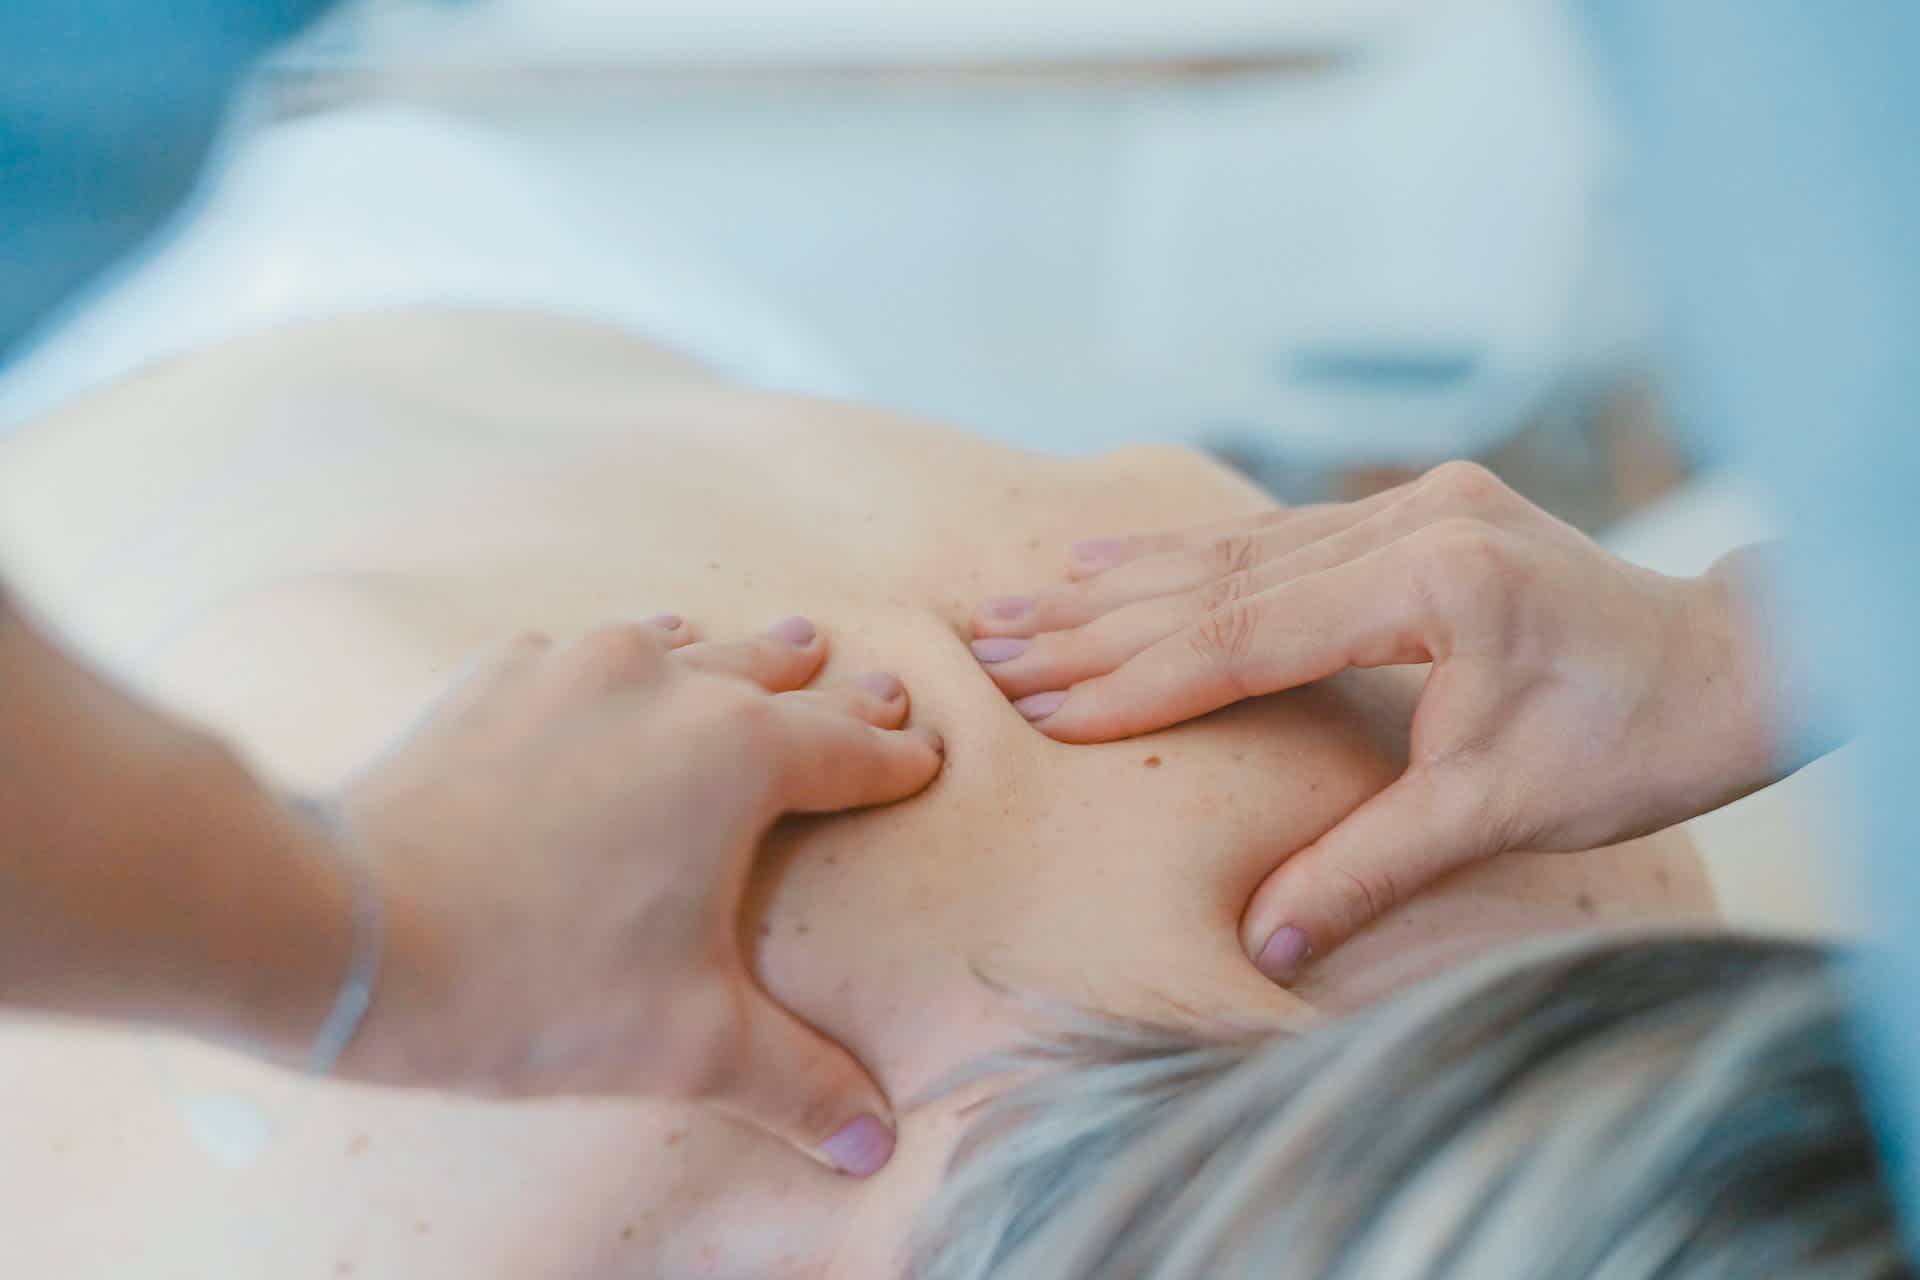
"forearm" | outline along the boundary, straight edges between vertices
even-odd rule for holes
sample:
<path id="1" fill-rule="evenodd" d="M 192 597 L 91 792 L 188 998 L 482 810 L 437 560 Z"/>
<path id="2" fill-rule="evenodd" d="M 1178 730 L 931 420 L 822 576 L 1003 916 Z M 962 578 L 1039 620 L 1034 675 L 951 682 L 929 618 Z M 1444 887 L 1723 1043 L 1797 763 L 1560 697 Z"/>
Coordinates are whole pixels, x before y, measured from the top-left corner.
<path id="1" fill-rule="evenodd" d="M 146 1022 L 240 1044 L 286 1061 L 298 1058 L 323 1022 L 349 964 L 354 940 L 353 884 L 320 831 L 282 804 L 213 738 L 150 709 L 62 652 L 0 594 L 0 1004 L 64 1015 Z"/>

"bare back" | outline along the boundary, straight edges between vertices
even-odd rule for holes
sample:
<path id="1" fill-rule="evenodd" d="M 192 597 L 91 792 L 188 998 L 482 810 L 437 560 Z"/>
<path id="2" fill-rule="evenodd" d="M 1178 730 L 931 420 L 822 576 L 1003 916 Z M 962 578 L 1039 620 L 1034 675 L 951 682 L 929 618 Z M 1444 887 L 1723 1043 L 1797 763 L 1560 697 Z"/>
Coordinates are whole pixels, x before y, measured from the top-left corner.
<path id="1" fill-rule="evenodd" d="M 769 990 L 858 1053 L 902 1104 L 1030 1019 L 1014 997 L 1064 1000 L 1118 1013 L 1284 1022 L 1314 1016 L 1308 1004 L 1265 983 L 1240 952 L 1234 924 L 1256 882 L 1398 772 L 1412 687 L 1404 672 L 1349 676 L 1129 742 L 1068 748 L 1038 735 L 1009 707 L 966 650 L 964 622 L 979 596 L 1053 578 L 1072 538 L 1258 511 L 1269 501 L 1221 467 L 1180 451 L 1148 449 L 1079 462 L 1036 457 L 874 410 L 732 388 L 644 343 L 567 321 L 423 311 L 347 319 L 207 351 L 61 413 L 0 449 L 0 546 L 6 570 L 61 629 L 127 679 L 230 732 L 272 773 L 298 785 L 326 786 L 389 739 L 477 646 L 523 628 L 560 633 L 671 609 L 722 635 L 804 612 L 830 630 L 834 671 L 895 670 L 951 746 L 946 772 L 925 795 L 885 811 L 783 826 L 757 874 L 742 935 Z M 119 1231 L 103 1244 L 51 1211 L 0 1245 L 0 1271 L 99 1275 L 302 1274 L 273 1260 L 312 1257 L 312 1275 L 799 1275 L 872 1273 L 943 1159 L 956 1118 L 938 1106 L 906 1110 L 896 1168 L 856 1190 L 718 1118 L 672 1108 L 557 1104 L 518 1109 L 318 1088 L 293 1132 L 244 1178 L 212 1167 L 190 1148 L 140 1046 L 119 1036 L 44 1029 L 0 1034 L 0 1166 L 10 1183 L 46 1161 L 27 1198 L 85 1195 Z M 1335 1011 L 1457 956 L 1527 933 L 1709 909 L 1705 879 L 1682 839 L 1659 836 L 1624 853 L 1500 861 L 1410 904 L 1330 962 L 1302 994 Z M 187 1078 L 252 1070 L 177 1046 L 167 1056 Z"/>

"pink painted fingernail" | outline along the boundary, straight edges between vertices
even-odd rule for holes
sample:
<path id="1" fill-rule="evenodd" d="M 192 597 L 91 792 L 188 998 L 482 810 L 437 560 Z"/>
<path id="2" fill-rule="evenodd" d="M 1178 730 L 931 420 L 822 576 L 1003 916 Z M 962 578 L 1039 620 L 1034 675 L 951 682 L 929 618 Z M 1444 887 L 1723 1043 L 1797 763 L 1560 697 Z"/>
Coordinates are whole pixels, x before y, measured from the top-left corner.
<path id="1" fill-rule="evenodd" d="M 894 1136 L 875 1116 L 863 1114 L 848 1124 L 822 1144 L 823 1152 L 834 1165 L 843 1172 L 856 1177 L 867 1177 L 879 1171 L 890 1160 L 895 1144 Z"/>
<path id="2" fill-rule="evenodd" d="M 1303 931 L 1288 924 L 1279 928 L 1268 939 L 1255 963 L 1257 968 L 1272 981 L 1283 985 L 1295 976 L 1310 954 L 1310 941 Z"/>
<path id="3" fill-rule="evenodd" d="M 862 688 L 884 701 L 891 701 L 899 697 L 904 690 L 899 678 L 887 673 L 873 672 L 858 677 L 856 683 Z"/>
<path id="4" fill-rule="evenodd" d="M 1117 560 L 1122 544 L 1118 539 L 1102 538 L 1075 543 L 1070 548 L 1070 556 L 1081 567 L 1087 569 L 1105 568 Z"/>
<path id="5" fill-rule="evenodd" d="M 1038 693 L 1016 700 L 1013 704 L 1014 708 L 1029 721 L 1036 721 L 1051 715 L 1059 709 L 1066 699 L 1068 693 L 1056 690 Z"/>
<path id="6" fill-rule="evenodd" d="M 674 630 L 679 628 L 684 621 L 680 615 L 672 613 L 662 613 L 646 619 L 646 624 L 665 630 Z"/>
<path id="7" fill-rule="evenodd" d="M 811 621 L 803 617 L 795 616 L 782 620 L 768 629 L 768 635 L 802 648 L 812 643 L 817 634 L 817 629 Z"/>
<path id="8" fill-rule="evenodd" d="M 994 637 L 974 640 L 970 644 L 971 651 L 978 661 L 985 663 L 996 663 L 1008 661 L 1019 656 L 1026 651 L 1030 644 L 1029 639 L 1014 637 Z"/>
<path id="9" fill-rule="evenodd" d="M 1022 619 L 1031 612 L 1036 602 L 1033 596 L 995 596 L 986 600 L 983 606 L 990 617 L 999 621 L 1010 622 Z"/>

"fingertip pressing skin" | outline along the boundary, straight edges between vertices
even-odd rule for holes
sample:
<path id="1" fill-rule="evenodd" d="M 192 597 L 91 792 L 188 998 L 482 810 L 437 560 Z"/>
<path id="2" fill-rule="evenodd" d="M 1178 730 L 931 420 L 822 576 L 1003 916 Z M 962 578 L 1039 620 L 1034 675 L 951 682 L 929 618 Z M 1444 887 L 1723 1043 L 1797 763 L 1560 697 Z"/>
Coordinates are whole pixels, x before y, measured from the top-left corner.
<path id="1" fill-rule="evenodd" d="M 1049 691 L 1014 700 L 1013 706 L 1040 732 L 1052 740 L 1065 744 L 1080 745 L 1112 741 L 1131 736 L 1156 726 L 1138 726 L 1116 721 L 1112 715 L 1103 713 L 1096 680 L 1070 689 Z"/>
<path id="2" fill-rule="evenodd" d="M 810 647 L 818 637 L 818 630 L 814 623 L 805 617 L 795 616 L 781 620 L 769 627 L 767 634 L 800 648 Z"/>
<path id="3" fill-rule="evenodd" d="M 870 672 L 858 677 L 854 683 L 883 702 L 891 702 L 901 697 L 904 691 L 904 687 L 899 679 L 889 673 L 881 672 Z"/>
<path id="4" fill-rule="evenodd" d="M 829 1164 L 842 1173 L 859 1178 L 866 1178 L 876 1173 L 889 1162 L 895 1147 L 895 1136 L 885 1123 L 873 1115 L 862 1114 L 847 1124 L 822 1144 L 822 1152 Z"/>
<path id="5" fill-rule="evenodd" d="M 729 1048 L 734 1069 L 709 1100 L 749 1123 L 780 1139 L 832 1170 L 858 1177 L 870 1176 L 886 1164 L 893 1152 L 895 1139 L 886 1098 L 864 1066 L 841 1045 L 827 1037 L 772 1000 L 756 993 L 749 1003 L 749 1015 L 741 1036 Z"/>
<path id="6" fill-rule="evenodd" d="M 1002 636 L 976 639 L 970 642 L 970 648 L 975 658 L 983 664 L 993 664 L 1007 662 L 1019 657 L 1031 646 L 1029 638 Z"/>
<path id="7" fill-rule="evenodd" d="M 1060 710 L 1067 698 L 1067 691 L 1055 690 L 1033 694 L 1016 700 L 1013 704 L 1016 710 L 1030 722 L 1043 721 Z"/>
<path id="8" fill-rule="evenodd" d="M 1294 978 L 1312 955 L 1312 946 L 1307 934 L 1296 926 L 1284 924 L 1273 931 L 1255 953 L 1254 962 L 1261 973 L 1277 984 L 1284 985 Z"/>

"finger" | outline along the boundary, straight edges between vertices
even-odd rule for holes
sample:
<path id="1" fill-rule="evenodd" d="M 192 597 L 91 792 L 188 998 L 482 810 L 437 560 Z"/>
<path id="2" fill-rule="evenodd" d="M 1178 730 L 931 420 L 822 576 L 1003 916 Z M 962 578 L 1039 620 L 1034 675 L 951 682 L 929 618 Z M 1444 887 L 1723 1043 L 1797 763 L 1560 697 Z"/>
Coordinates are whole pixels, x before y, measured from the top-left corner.
<path id="1" fill-rule="evenodd" d="M 550 648 L 553 661 L 546 668 L 550 678 L 581 683 L 582 687 L 598 690 L 649 678 L 661 671 L 668 652 L 675 644 L 674 632 L 650 622 L 622 622 L 598 626 L 577 634 Z"/>
<path id="2" fill-rule="evenodd" d="M 687 646 L 696 640 L 695 630 L 676 614 L 660 614 L 640 622 L 622 622 L 598 626 L 573 636 L 556 646 L 541 633 L 530 633 L 514 641 L 514 651 L 522 658 L 542 658 L 550 654 L 560 660 L 558 670 L 584 675 L 591 680 L 618 682 L 643 677 L 659 670 L 664 653 Z"/>
<path id="3" fill-rule="evenodd" d="M 1182 591 L 1219 574 L 1216 568 L 1190 555 L 1152 555 L 1125 564 L 1105 574 L 1025 596 L 993 596 L 979 603 L 971 618 L 972 633 L 979 637 L 1026 637 L 1076 626 L 1129 603 Z"/>
<path id="4" fill-rule="evenodd" d="M 1242 917 L 1241 936 L 1248 955 L 1267 977 L 1283 985 L 1297 976 L 1308 962 L 1324 957 L 1367 925 L 1441 877 L 1497 849 L 1497 842 L 1478 817 L 1477 790 L 1466 771 L 1436 767 L 1409 771 L 1267 876 L 1253 895 Z"/>
<path id="5" fill-rule="evenodd" d="M 756 989 L 744 1002 L 744 1025 L 728 1056 L 734 1067 L 715 1080 L 711 1102 L 787 1143 L 830 1169 L 862 1178 L 875 1173 L 890 1160 L 895 1142 L 890 1110 L 879 1087 L 852 1055 Z"/>
<path id="6" fill-rule="evenodd" d="M 1068 573 L 1071 578 L 1079 579 L 1103 573 L 1140 558 L 1182 550 L 1199 543 L 1237 534 L 1256 531 L 1284 518 L 1297 509 L 1278 508 L 1255 514 L 1136 534 L 1101 537 L 1073 543 L 1068 550 Z"/>
<path id="7" fill-rule="evenodd" d="M 695 628 L 677 613 L 662 613 L 643 620 L 645 624 L 658 630 L 663 634 L 664 646 L 670 650 L 684 647 L 697 641 L 699 637 Z"/>
<path id="8" fill-rule="evenodd" d="M 1241 536 L 1258 535 L 1275 528 L 1288 527 L 1302 529 L 1302 541 L 1324 535 L 1325 531 L 1366 517 L 1408 496 L 1416 482 L 1411 482 L 1347 503 L 1324 503 L 1279 508 L 1249 516 L 1231 518 L 1139 535 L 1096 539 L 1074 544 L 1069 550 L 1069 576 L 1077 579 L 1093 576 L 1142 557 L 1193 550 Z"/>
<path id="9" fill-rule="evenodd" d="M 801 688 L 817 673 L 827 654 L 826 638 L 808 619 L 796 617 L 777 623 L 761 636 L 743 640 L 697 642 L 677 649 L 674 661 L 708 673 L 729 675 L 752 681 L 772 693 Z"/>
<path id="10" fill-rule="evenodd" d="M 1005 636 L 976 638 L 969 647 L 983 669 L 1007 697 L 1015 699 L 1046 690 L 1061 689 L 1112 671 L 1156 643 L 1182 630 L 1211 610 L 1191 592 L 1135 602 L 1074 628 L 1047 632 L 1029 639 Z"/>
<path id="11" fill-rule="evenodd" d="M 780 699 L 811 705 L 824 711 L 857 719 L 882 729 L 896 729 L 905 722 L 910 708 L 910 701 L 904 686 L 898 678 L 888 673 L 871 672 L 847 682 L 779 694 Z"/>
<path id="12" fill-rule="evenodd" d="M 1004 693 L 1014 699 L 1047 690 L 1058 690 L 1109 672 L 1146 649 L 1222 609 L 1292 581 L 1363 556 L 1390 543 L 1403 533 L 1408 504 L 1400 503 L 1275 558 L 1223 576 L 1214 576 L 1187 590 L 1129 604 L 1069 630 L 1051 631 L 1032 638 L 984 637 L 971 641 L 971 650 Z M 1154 557 L 1139 566 L 1171 562 L 1173 557 Z M 1127 566 L 1106 577 L 1125 576 L 1134 566 Z"/>
<path id="13" fill-rule="evenodd" d="M 1126 737 L 1186 720 L 1245 698 L 1314 682 L 1352 666 L 1369 667 L 1432 660 L 1427 621 L 1410 556 L 1394 543 L 1343 565 L 1306 576 L 1217 609 L 1134 656 L 1106 674 L 1021 699 L 1015 705 L 1047 735 L 1067 742 L 1094 742 Z"/>
<path id="14" fill-rule="evenodd" d="M 940 770 L 946 748 L 939 733 L 926 727 L 903 730 L 882 729 L 814 700 L 774 698 L 777 771 L 775 800 L 780 812 L 824 813 L 897 801 L 924 788 Z"/>
<path id="15" fill-rule="evenodd" d="M 1109 570 L 1027 596 L 995 596 L 979 604 L 971 621 L 975 636 L 1030 636 L 1077 626 L 1133 602 L 1198 589 L 1228 576 L 1262 573 L 1268 566 L 1361 526 L 1404 528 L 1406 520 L 1385 521 L 1396 512 L 1407 513 L 1410 503 L 1398 489 L 1359 502 L 1303 507 L 1149 537 L 1165 545 L 1159 551 L 1130 558 Z"/>

